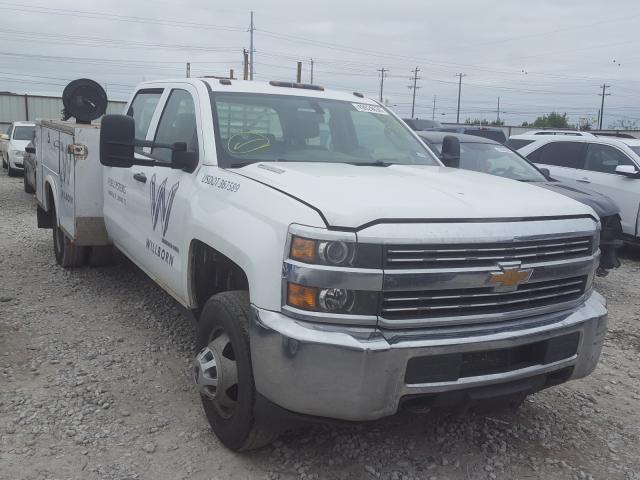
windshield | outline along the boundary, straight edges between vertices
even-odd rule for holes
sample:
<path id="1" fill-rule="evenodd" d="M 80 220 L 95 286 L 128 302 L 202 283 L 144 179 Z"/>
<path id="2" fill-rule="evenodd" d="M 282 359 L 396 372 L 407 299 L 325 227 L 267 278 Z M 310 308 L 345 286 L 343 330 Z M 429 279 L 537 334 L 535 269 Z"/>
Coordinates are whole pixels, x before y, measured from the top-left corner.
<path id="1" fill-rule="evenodd" d="M 33 140 L 35 131 L 35 126 L 16 126 L 13 133 L 13 140 Z"/>
<path id="2" fill-rule="evenodd" d="M 501 145 L 486 143 L 460 143 L 460 168 L 504 177 L 516 180 L 534 182 L 548 180 L 538 170 L 521 157 L 509 149 Z M 441 144 L 437 144 L 437 148 L 441 151 Z"/>
<path id="3" fill-rule="evenodd" d="M 212 98 L 215 121 L 217 125 L 217 144 L 221 145 L 219 159 L 220 165 L 224 167 L 239 167 L 252 163 L 264 161 L 318 162 L 349 163 L 359 165 L 417 164 L 422 165 L 439 165 L 435 159 L 405 125 L 380 106 L 362 103 L 295 96 L 245 93 L 213 93 Z"/>

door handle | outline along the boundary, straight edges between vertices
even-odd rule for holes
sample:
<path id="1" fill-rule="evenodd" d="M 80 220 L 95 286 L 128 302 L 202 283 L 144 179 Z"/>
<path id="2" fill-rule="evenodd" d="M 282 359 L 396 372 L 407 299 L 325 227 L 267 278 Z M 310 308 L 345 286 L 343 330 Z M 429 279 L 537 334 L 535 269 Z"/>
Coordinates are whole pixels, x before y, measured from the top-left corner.
<path id="1" fill-rule="evenodd" d="M 141 172 L 140 172 L 133 174 L 133 178 L 137 181 L 138 181 L 142 183 L 146 183 L 147 179 L 147 178 L 145 174 Z"/>
<path id="2" fill-rule="evenodd" d="M 580 179 L 577 179 L 578 182 L 585 183 L 591 183 L 589 179 L 585 177 L 584 177 Z"/>

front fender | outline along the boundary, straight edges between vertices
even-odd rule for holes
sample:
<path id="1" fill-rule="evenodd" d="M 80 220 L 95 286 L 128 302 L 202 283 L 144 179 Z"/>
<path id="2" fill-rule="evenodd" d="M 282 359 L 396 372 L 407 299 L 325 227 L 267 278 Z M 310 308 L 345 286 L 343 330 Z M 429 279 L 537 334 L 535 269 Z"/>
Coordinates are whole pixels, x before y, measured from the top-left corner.
<path id="1" fill-rule="evenodd" d="M 248 279 L 251 303 L 264 309 L 279 310 L 281 306 L 282 265 L 289 224 L 294 223 L 325 228 L 323 220 L 317 212 L 293 198 L 263 184 L 231 172 L 208 166 L 199 172 L 191 207 L 192 239 L 201 241 L 226 256 L 242 268 Z M 220 177 L 239 186 L 235 192 L 207 184 L 201 180 L 206 175 Z M 193 307 L 194 296 L 190 289 L 190 272 L 185 268 L 184 288 Z"/>

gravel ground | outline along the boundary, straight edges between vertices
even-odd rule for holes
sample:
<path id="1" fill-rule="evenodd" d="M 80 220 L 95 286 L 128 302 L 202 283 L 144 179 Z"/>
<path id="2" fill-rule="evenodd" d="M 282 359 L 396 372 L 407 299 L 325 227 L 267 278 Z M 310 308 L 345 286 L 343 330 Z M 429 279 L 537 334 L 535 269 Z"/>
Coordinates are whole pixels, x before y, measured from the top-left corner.
<path id="1" fill-rule="evenodd" d="M 22 178 L 10 178 L 0 173 L 0 452 L 0 479 L 252 479 L 341 479 L 356 478 L 413 479 L 537 478 L 542 479 L 640 479 L 640 374 L 637 368 L 640 357 L 640 250 L 625 250 L 623 266 L 598 282 L 598 288 L 610 300 L 610 330 L 600 365 L 593 376 L 530 396 L 519 411 L 459 416 L 436 411 L 425 415 L 403 414 L 377 422 L 354 425 L 318 425 L 285 434 L 275 445 L 248 454 L 234 454 L 223 448 L 209 430 L 188 370 L 194 342 L 194 325 L 181 316 L 174 301 L 125 259 L 113 266 L 65 271 L 57 266 L 53 256 L 50 230 L 38 230 L 35 225 L 35 199 L 22 192 Z"/>

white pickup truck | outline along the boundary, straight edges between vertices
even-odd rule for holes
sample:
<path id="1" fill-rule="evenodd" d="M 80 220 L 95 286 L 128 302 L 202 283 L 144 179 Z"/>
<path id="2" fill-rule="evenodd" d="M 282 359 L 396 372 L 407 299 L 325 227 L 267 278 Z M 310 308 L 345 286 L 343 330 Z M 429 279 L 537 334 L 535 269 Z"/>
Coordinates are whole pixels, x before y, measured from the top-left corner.
<path id="1" fill-rule="evenodd" d="M 604 299 L 591 286 L 599 257 L 597 217 L 589 207 L 552 192 L 495 176 L 443 167 L 412 131 L 387 108 L 357 93 L 334 92 L 312 85 L 207 79 L 184 79 L 140 84 L 123 115 L 105 115 L 99 128 L 52 121 L 38 124 L 35 148 L 40 155 L 37 192 L 39 226 L 53 228 L 56 258 L 62 266 L 77 266 L 89 260 L 99 263 L 112 243 L 198 319 L 198 351 L 192 367 L 208 420 L 223 444 L 234 450 L 256 448 L 274 439 L 283 416 L 369 421 L 394 414 L 401 408 L 426 408 L 455 404 L 467 406 L 489 399 L 518 405 L 527 394 L 591 373 L 598 361 L 608 323 Z M 448 137 L 442 152 L 455 154 L 456 142 Z"/>

